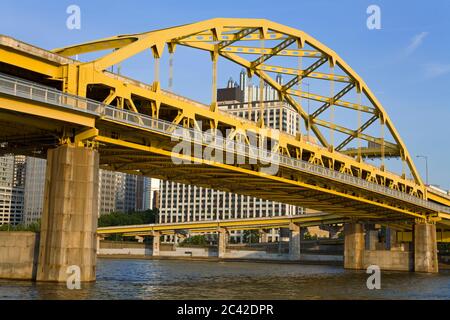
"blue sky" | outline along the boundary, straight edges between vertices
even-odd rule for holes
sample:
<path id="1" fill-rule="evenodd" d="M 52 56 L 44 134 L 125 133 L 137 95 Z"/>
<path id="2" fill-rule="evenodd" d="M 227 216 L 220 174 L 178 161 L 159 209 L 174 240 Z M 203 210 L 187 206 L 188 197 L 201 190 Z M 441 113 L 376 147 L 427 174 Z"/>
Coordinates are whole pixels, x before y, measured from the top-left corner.
<path id="1" fill-rule="evenodd" d="M 39 1 L 2 0 L 0 6 L 0 33 L 5 34 L 48 49 L 114 35 L 141 32 L 218 17 L 266 18 L 305 31 L 338 53 L 366 82 L 387 110 L 412 155 L 423 154 L 429 156 L 430 182 L 450 190 L 450 122 L 450 101 L 448 97 L 450 86 L 450 1 L 443 0 L 427 1 L 393 1 L 309 0 L 281 1 L 228 0 L 223 2 L 209 1 L 143 1 L 131 0 L 125 1 L 103 0 Z M 189 96 L 201 100 L 207 100 L 210 94 L 210 87 L 202 87 L 198 84 L 211 82 L 197 74 L 195 64 L 204 65 L 195 56 L 188 60 L 175 60 L 175 91 L 189 92 Z M 82 30 L 70 30 L 66 28 L 66 8 L 72 4 L 80 6 L 82 15 Z M 366 9 L 371 3 L 381 7 L 382 30 L 368 30 L 366 26 Z M 126 74 L 146 81 L 147 70 L 150 76 L 153 72 L 152 67 L 143 65 L 148 56 L 141 56 L 138 64 L 124 65 Z M 237 78 L 237 70 L 220 70 L 220 84 L 224 85 L 230 74 Z M 417 166 L 425 179 L 425 168 L 423 159 L 416 159 Z M 180 65 L 188 61 L 193 65 L 184 70 Z M 187 85 L 177 86 L 177 76 Z"/>

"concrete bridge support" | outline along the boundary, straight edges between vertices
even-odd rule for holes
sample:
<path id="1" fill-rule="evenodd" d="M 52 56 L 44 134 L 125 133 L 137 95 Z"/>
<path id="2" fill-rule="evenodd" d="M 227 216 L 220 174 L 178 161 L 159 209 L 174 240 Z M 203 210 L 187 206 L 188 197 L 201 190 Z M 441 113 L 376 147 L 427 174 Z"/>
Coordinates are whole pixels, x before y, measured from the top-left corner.
<path id="1" fill-rule="evenodd" d="M 368 250 L 377 250 L 377 245 L 379 242 L 379 238 L 378 236 L 379 232 L 375 227 L 374 225 L 366 225 L 365 242 L 365 249 Z"/>
<path id="2" fill-rule="evenodd" d="M 105 238 L 103 236 L 99 235 L 97 235 L 96 240 L 96 248 L 97 256 L 100 252 L 100 246 L 101 240 L 102 242 Z"/>
<path id="3" fill-rule="evenodd" d="M 414 270 L 417 272 L 438 273 L 437 243 L 436 234 L 436 228 L 435 224 L 426 223 L 422 222 L 419 222 L 414 225 Z"/>
<path id="4" fill-rule="evenodd" d="M 218 230 L 218 258 L 222 259 L 223 258 L 225 257 L 227 240 L 227 230 L 223 228 L 222 228 Z"/>
<path id="5" fill-rule="evenodd" d="M 363 269 L 363 264 L 365 244 L 364 225 L 360 223 L 347 223 L 344 228 L 345 239 L 344 246 L 344 268 L 349 269 Z"/>
<path id="6" fill-rule="evenodd" d="M 259 232 L 259 242 L 262 243 L 268 243 L 268 232 L 266 230 L 260 229 Z"/>
<path id="7" fill-rule="evenodd" d="M 153 234 L 153 239 L 152 252 L 152 256 L 160 256 L 160 239 L 161 235 L 160 232 L 155 231 Z"/>
<path id="8" fill-rule="evenodd" d="M 95 281 L 96 277 L 96 257 L 97 239 L 96 234 L 98 215 L 98 189 L 99 157 L 97 151 L 88 148 L 74 147 L 65 145 L 48 151 L 48 158 L 46 176 L 44 200 L 44 207 L 42 216 L 41 237 L 38 262 L 37 281 L 65 282 L 68 276 L 69 267 L 75 266 L 80 268 L 80 280 L 84 282 Z"/>
<path id="9" fill-rule="evenodd" d="M 289 234 L 289 259 L 292 261 L 299 261 L 300 259 L 300 250 L 301 234 L 300 229 L 301 229 L 299 225 L 291 223 L 289 229 L 290 233 Z"/>

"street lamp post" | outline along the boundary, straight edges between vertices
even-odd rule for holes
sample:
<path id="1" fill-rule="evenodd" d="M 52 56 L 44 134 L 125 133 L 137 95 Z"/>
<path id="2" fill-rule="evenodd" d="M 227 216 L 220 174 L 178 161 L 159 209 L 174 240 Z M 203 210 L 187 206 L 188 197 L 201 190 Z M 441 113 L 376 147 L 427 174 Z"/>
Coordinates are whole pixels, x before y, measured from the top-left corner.
<path id="1" fill-rule="evenodd" d="M 426 169 L 426 184 L 429 185 L 428 176 L 428 156 L 421 155 L 417 155 L 417 158 L 421 158 L 425 159 Z"/>

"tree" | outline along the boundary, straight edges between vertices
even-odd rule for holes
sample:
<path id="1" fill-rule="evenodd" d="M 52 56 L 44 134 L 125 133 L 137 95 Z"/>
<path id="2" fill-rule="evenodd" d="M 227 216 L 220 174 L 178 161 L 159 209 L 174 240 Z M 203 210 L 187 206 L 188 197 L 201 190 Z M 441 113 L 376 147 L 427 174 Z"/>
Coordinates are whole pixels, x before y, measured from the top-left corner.
<path id="1" fill-rule="evenodd" d="M 22 224 L 16 225 L 11 225 L 7 224 L 0 226 L 0 231 L 20 232 L 32 232 L 39 233 L 41 228 L 41 222 L 39 219 L 38 221 L 33 223 L 29 225 Z"/>
<path id="2" fill-rule="evenodd" d="M 208 245 L 208 243 L 205 235 L 197 235 L 195 236 L 189 237 L 185 239 L 184 240 L 181 244 L 180 242 L 180 246 L 184 246 L 193 245 L 204 246 Z"/>
<path id="3" fill-rule="evenodd" d="M 157 219 L 158 211 L 155 209 L 151 210 L 140 212 L 135 212 L 127 213 L 117 212 L 101 216 L 98 221 L 98 227 L 121 226 L 128 225 L 132 225 L 151 224 L 155 223 Z"/>
<path id="4" fill-rule="evenodd" d="M 244 242 L 247 243 L 258 243 L 259 241 L 259 231 L 257 230 L 245 230 L 243 234 L 244 238 Z"/>
<path id="5" fill-rule="evenodd" d="M 98 227 L 122 226 L 129 225 L 136 225 L 151 224 L 156 223 L 158 213 L 157 209 L 140 212 L 132 212 L 128 213 L 116 212 L 109 214 L 103 215 L 99 218 L 98 223 Z M 114 241 L 123 241 L 123 236 L 119 234 L 108 235 L 108 239 Z"/>

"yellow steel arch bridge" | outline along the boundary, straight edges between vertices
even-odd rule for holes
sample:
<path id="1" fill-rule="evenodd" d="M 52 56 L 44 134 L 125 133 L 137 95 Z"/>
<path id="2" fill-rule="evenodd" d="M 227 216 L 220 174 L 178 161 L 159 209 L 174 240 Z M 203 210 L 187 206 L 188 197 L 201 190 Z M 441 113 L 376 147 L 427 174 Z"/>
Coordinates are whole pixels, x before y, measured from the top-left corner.
<path id="1" fill-rule="evenodd" d="M 442 230 L 450 226 L 450 197 L 427 187 L 422 180 L 404 143 L 386 111 L 361 77 L 335 52 L 305 32 L 263 19 L 217 19 L 137 34 L 118 36 L 47 51 L 5 36 L 0 36 L 0 150 L 2 154 L 19 153 L 45 157 L 47 149 L 64 144 L 98 149 L 102 168 L 207 187 L 310 208 L 346 218 L 383 223 L 399 229 L 410 230 L 416 219 L 438 223 Z M 172 61 L 180 47 L 186 47 L 210 55 L 212 87 L 211 102 L 204 104 L 174 93 L 172 88 L 161 89 L 160 60 L 170 58 L 169 85 L 173 78 Z M 258 116 L 249 119 L 233 116 L 221 109 L 217 100 L 217 65 L 220 58 L 246 69 L 249 78 L 260 82 L 259 98 L 243 103 Z M 296 136 L 269 129 L 264 115 L 263 86 L 270 86 L 276 90 L 278 99 L 292 106 L 304 121 L 301 132 Z M 110 68 L 149 50 L 153 53 L 155 73 L 153 83 L 146 84 L 113 72 Z M 174 151 L 178 142 L 173 136 L 176 132 L 201 152 L 202 157 Z M 236 159 L 241 151 L 245 163 L 223 163 L 215 155 L 221 152 Z M 387 159 L 397 159 L 402 170 L 396 174 L 387 170 Z M 208 143 L 214 142 L 215 154 L 204 158 Z M 86 62 L 76 58 L 87 54 L 97 57 Z M 274 163 L 278 166 L 276 172 L 267 173 L 265 169 Z M 287 82 L 281 83 L 275 79 L 275 74 L 283 74 Z M 270 159 L 269 164 L 256 156 L 262 153 Z M 231 142 L 236 148 L 231 151 L 225 147 Z M 172 159 L 178 159 L 181 163 L 175 165 Z"/>

